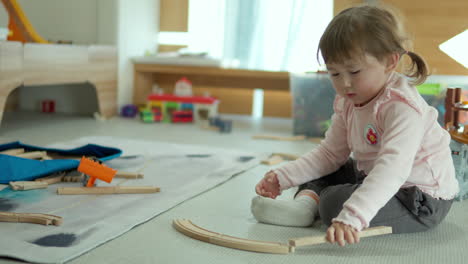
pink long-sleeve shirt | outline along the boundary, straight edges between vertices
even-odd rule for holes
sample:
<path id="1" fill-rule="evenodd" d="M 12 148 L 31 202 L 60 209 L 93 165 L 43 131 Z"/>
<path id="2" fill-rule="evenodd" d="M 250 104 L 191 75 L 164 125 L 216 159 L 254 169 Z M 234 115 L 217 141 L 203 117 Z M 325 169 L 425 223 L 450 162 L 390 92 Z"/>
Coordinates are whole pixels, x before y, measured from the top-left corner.
<path id="1" fill-rule="evenodd" d="M 384 205 L 402 188 L 417 186 L 425 193 L 437 199 L 453 199 L 459 190 L 449 146 L 450 136 L 437 122 L 437 111 L 429 106 L 403 75 L 393 72 L 382 91 L 372 101 L 361 107 L 354 106 L 352 102 L 338 95 L 335 99 L 331 127 L 327 130 L 325 138 L 317 148 L 298 159 L 274 170 L 277 175 L 282 190 L 308 182 L 334 172 L 347 161 L 351 153 L 357 162 L 357 168 L 365 172 L 366 176 L 362 184 L 344 204 L 343 210 L 331 221 L 345 223 L 359 230 L 368 227 L 371 220 Z"/>

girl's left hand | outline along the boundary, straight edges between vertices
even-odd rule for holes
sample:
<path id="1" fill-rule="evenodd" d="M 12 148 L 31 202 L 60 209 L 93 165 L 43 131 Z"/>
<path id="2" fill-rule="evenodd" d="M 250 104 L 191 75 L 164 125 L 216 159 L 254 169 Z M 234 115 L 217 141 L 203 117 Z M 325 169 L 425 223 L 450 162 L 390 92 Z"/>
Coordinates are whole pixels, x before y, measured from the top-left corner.
<path id="1" fill-rule="evenodd" d="M 357 230 L 350 226 L 339 222 L 335 222 L 327 229 L 327 233 L 326 237 L 327 241 L 333 244 L 337 241 L 340 246 L 344 246 L 346 243 L 350 244 L 359 243 L 359 233 Z"/>

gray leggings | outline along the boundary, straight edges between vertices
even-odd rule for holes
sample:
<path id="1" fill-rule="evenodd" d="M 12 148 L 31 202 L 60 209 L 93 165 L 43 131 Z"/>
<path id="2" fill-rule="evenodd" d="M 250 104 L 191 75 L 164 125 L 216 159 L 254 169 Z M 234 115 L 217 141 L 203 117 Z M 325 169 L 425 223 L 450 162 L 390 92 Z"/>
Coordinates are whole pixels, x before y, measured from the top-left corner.
<path id="1" fill-rule="evenodd" d="M 370 222 L 370 227 L 377 226 L 391 226 L 393 229 L 393 233 L 408 233 L 426 231 L 438 225 L 445 218 L 451 207 L 453 200 L 445 200 L 432 198 L 430 195 L 424 193 L 417 187 L 401 188 L 376 215 Z M 298 192 L 304 189 L 309 189 L 314 191 L 320 196 L 319 213 L 323 223 L 329 226 L 332 219 L 336 217 L 342 209 L 344 204 L 356 189 L 360 187 L 365 176 L 362 172 L 357 171 L 354 162 L 351 158 L 347 163 L 334 173 L 325 176 L 319 179 L 300 185 Z"/>

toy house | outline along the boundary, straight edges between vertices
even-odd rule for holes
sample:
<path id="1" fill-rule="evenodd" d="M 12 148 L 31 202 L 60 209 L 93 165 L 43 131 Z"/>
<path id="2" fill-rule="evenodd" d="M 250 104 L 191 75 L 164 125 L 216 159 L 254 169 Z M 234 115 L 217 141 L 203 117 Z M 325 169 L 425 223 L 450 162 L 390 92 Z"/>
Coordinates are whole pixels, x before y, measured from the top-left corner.
<path id="1" fill-rule="evenodd" d="M 154 113 L 160 113 L 163 122 L 191 122 L 193 121 L 197 122 L 207 120 L 211 117 L 215 117 L 217 114 L 219 101 L 216 98 L 203 96 L 182 96 L 167 94 L 152 94 L 147 97 L 147 109 L 151 110 Z"/>

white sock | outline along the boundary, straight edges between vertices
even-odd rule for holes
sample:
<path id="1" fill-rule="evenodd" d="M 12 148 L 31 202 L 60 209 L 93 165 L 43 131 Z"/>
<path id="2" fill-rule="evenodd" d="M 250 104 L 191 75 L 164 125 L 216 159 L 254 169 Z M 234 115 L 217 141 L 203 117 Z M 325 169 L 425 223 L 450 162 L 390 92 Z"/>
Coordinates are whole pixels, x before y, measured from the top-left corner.
<path id="1" fill-rule="evenodd" d="M 300 192 L 294 200 L 287 201 L 283 200 L 276 200 L 269 198 L 258 196 L 252 198 L 251 211 L 255 218 L 260 222 L 270 224 L 286 226 L 306 227 L 312 225 L 317 214 L 318 210 L 318 202 L 314 199 L 318 200 L 318 196 L 313 191 L 305 190 Z"/>

